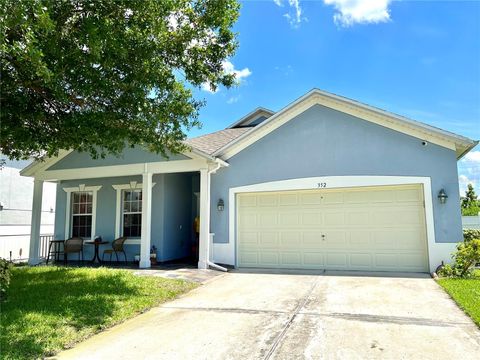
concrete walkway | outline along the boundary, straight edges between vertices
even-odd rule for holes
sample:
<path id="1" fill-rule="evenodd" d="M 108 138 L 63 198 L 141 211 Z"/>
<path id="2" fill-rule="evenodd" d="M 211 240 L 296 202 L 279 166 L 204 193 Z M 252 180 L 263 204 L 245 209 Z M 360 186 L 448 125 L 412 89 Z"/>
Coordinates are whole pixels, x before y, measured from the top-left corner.
<path id="1" fill-rule="evenodd" d="M 286 274 L 233 272 L 209 282 L 177 300 L 155 309 L 93 337 L 74 348 L 59 354 L 58 359 L 349 359 L 458 359 L 467 360 L 480 358 L 480 331 L 431 278 L 425 275 L 388 277 L 329 272 L 318 275 L 293 272 Z"/>
<path id="2" fill-rule="evenodd" d="M 171 279 L 184 280 L 195 282 L 199 283 L 204 284 L 210 281 L 219 276 L 225 275 L 226 273 L 220 271 L 210 270 L 204 270 L 196 268 L 188 267 L 177 267 L 179 268 L 167 269 L 157 269 L 153 268 L 149 269 L 130 269 L 134 274 L 138 276 L 151 276 L 167 278 Z"/>

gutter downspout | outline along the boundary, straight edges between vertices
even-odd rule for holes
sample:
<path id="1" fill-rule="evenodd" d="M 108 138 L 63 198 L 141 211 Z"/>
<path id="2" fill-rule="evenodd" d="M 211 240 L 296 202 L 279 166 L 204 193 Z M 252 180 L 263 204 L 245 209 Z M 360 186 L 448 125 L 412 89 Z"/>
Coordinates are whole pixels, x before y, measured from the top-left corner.
<path id="1" fill-rule="evenodd" d="M 216 166 L 214 169 L 207 171 L 208 181 L 208 201 L 210 204 L 210 194 L 211 178 L 211 174 L 215 174 L 218 169 L 223 166 L 228 166 L 228 163 L 225 162 L 217 158 L 215 158 Z M 221 271 L 226 272 L 228 271 L 228 269 L 217 264 L 211 261 L 210 260 L 210 246 L 211 242 L 214 243 L 211 240 L 210 232 L 209 230 L 209 234 L 207 250 L 207 260 L 206 263 L 208 264 L 206 265 Z"/>

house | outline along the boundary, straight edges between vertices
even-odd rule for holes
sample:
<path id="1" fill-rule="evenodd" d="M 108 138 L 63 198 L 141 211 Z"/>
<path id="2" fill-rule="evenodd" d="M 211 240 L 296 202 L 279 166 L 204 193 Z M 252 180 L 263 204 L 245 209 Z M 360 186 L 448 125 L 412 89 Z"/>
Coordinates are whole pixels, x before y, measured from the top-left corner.
<path id="1" fill-rule="evenodd" d="M 65 151 L 57 157 L 33 164 L 22 171 L 22 175 L 34 177 L 34 209 L 32 225 L 32 254 L 37 253 L 39 228 L 39 206 L 43 181 L 54 181 L 58 183 L 55 226 L 55 237 L 67 238 L 73 234 L 89 238 L 99 235 L 108 240 L 124 235 L 129 237 L 129 257 L 140 253 L 140 267 L 150 267 L 150 245 L 157 246 L 159 261 L 165 261 L 189 255 L 193 220 L 199 214 L 200 220 L 199 268 L 207 268 L 212 262 L 240 267 L 428 272 L 434 270 L 443 261 L 448 262 L 455 244 L 462 239 L 462 231 L 456 162 L 476 145 L 476 141 L 339 96 L 314 89 L 277 112 L 258 108 L 224 130 L 188 140 L 190 151 L 167 158 L 137 148 L 124 150 L 123 156 L 92 160 L 88 154 Z M 32 255 L 30 263 L 39 261 Z"/>
<path id="2" fill-rule="evenodd" d="M 28 259 L 29 255 L 31 210 L 32 206 L 33 179 L 20 176 L 20 170 L 32 161 L 15 161 L 5 160 L 5 164 L 0 167 L 0 258 L 16 261 Z M 41 228 L 42 240 L 47 240 L 47 237 L 53 235 L 54 228 L 56 184 L 52 183 L 44 183 L 44 197 L 42 207 L 42 219 Z"/>

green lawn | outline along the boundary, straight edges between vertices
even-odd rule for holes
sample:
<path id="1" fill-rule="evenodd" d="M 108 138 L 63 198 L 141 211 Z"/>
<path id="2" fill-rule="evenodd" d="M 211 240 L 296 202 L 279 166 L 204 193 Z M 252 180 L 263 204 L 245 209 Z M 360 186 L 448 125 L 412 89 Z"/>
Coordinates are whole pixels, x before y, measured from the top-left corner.
<path id="1" fill-rule="evenodd" d="M 31 359 L 52 355 L 102 330 L 163 302 L 170 300 L 195 287 L 194 283 L 178 280 L 173 280 L 154 277 L 139 277 L 126 270 L 115 270 L 103 268 L 70 268 L 47 266 L 49 267 L 24 267 L 14 268 L 12 280 L 5 302 L 1 302 L 0 345 L 0 354 L 2 359 Z"/>
<path id="2" fill-rule="evenodd" d="M 480 270 L 477 270 L 474 278 L 467 279 L 445 278 L 438 279 L 438 282 L 445 290 L 456 302 L 473 320 L 480 328 Z"/>

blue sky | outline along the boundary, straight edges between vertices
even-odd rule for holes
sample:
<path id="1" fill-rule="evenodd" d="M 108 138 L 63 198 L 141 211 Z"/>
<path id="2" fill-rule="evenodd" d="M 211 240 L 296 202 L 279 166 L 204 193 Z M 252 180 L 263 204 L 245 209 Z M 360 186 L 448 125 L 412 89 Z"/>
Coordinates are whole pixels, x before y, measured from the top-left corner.
<path id="1" fill-rule="evenodd" d="M 229 71 L 235 71 L 240 79 L 240 85 L 232 89 L 222 88 L 215 93 L 199 89 L 194 95 L 207 101 L 201 112 L 202 129 L 190 131 L 189 137 L 222 129 L 258 106 L 279 110 L 314 87 L 341 95 L 475 139 L 480 139 L 480 1 L 457 1 L 321 0 L 317 1 L 271 0 L 270 1 L 242 1 L 241 15 L 235 27 L 240 45 L 236 54 L 226 65 Z M 474 182 L 478 193 L 480 185 L 480 151 L 478 147 L 459 163 L 461 189 L 468 182 Z"/>

